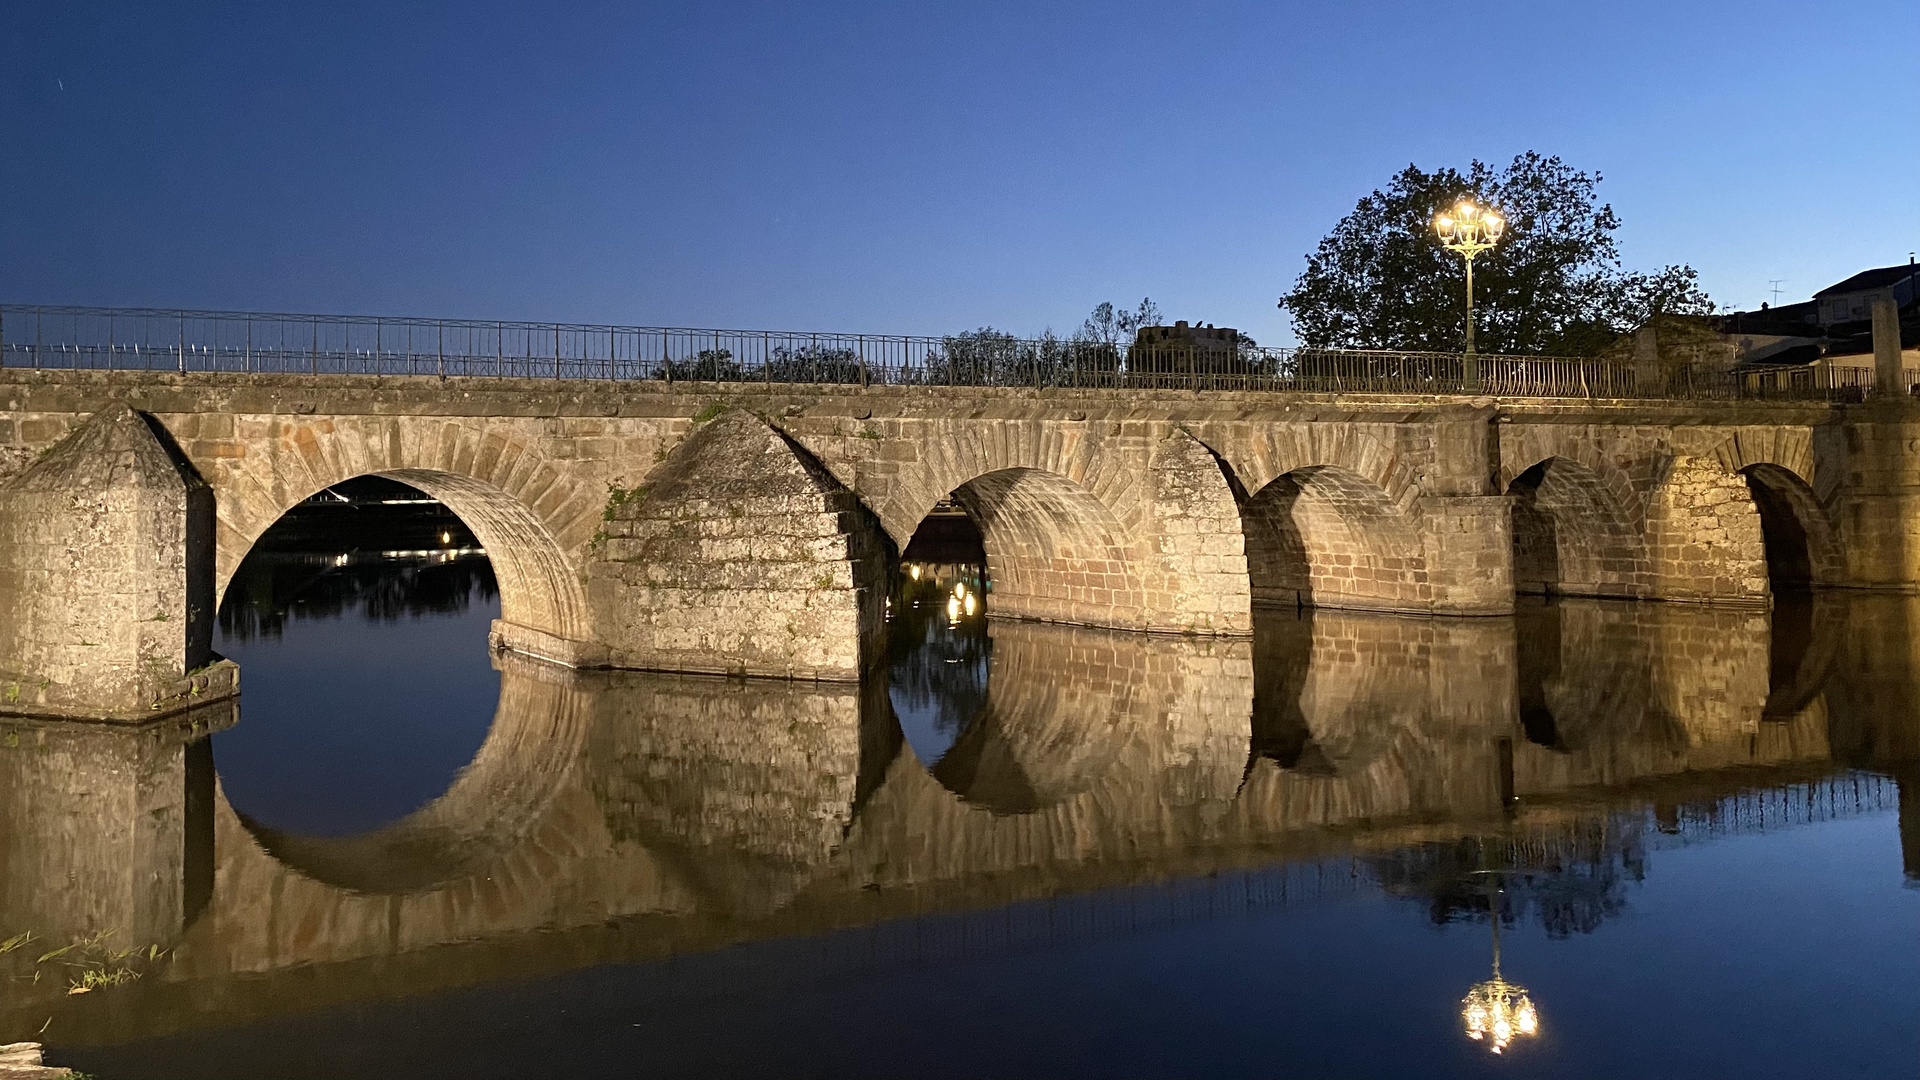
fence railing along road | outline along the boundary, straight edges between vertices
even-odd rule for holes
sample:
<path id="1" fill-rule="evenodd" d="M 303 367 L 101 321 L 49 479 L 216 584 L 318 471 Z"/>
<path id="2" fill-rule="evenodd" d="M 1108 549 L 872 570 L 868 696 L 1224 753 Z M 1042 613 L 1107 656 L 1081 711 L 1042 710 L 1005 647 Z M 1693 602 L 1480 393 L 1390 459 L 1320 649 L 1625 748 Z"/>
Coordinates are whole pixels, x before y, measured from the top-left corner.
<path id="1" fill-rule="evenodd" d="M 1593 358 L 1295 348 L 1155 346 L 977 333 L 939 337 L 773 332 L 528 322 L 306 315 L 180 310 L 0 305 L 0 367 L 203 372 L 470 376 L 616 381 L 640 380 L 882 385 L 1126 388 L 1598 398 L 1857 399 L 1872 385 L 1872 369 L 1794 366 L 1742 368 L 1733 372 L 1667 367 L 1649 379 L 1629 362 Z"/>

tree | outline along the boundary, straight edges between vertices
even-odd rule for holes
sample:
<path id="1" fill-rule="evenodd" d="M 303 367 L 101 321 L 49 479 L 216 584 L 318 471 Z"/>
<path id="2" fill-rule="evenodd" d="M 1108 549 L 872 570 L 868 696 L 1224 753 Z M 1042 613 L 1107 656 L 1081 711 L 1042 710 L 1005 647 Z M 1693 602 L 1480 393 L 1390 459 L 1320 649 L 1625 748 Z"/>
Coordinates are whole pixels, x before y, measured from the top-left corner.
<path id="1" fill-rule="evenodd" d="M 678 360 L 668 359 L 663 362 L 656 377 L 679 381 L 741 381 L 745 376 L 741 364 L 734 358 L 731 349 L 703 349 L 691 357 Z"/>
<path id="2" fill-rule="evenodd" d="M 1713 308 L 1689 266 L 1669 266 L 1649 275 L 1622 270 L 1614 237 L 1620 222 L 1610 205 L 1597 203 L 1598 173 L 1579 172 L 1558 159 L 1527 151 L 1499 170 L 1475 160 L 1464 173 L 1447 167 L 1430 173 L 1409 164 L 1382 189 L 1368 195 L 1323 239 L 1280 306 L 1290 312 L 1298 338 L 1307 346 L 1457 352 L 1464 344 L 1464 284 L 1460 257 L 1440 246 L 1430 223 L 1435 212 L 1468 196 L 1503 213 L 1508 225 L 1500 243 L 1474 261 L 1476 342 L 1484 352 L 1590 356 L 1653 314 L 1710 314 Z"/>
<path id="3" fill-rule="evenodd" d="M 1103 302 L 1094 308 L 1079 332 L 1074 335 L 1075 340 L 1113 347 L 1131 343 L 1140 327 L 1160 324 L 1161 312 L 1150 298 L 1144 298 L 1132 313 L 1123 308 L 1116 309 L 1112 302 Z"/>
<path id="4" fill-rule="evenodd" d="M 816 383 L 860 383 L 866 373 L 858 353 L 851 348 L 810 345 L 796 348 L 782 346 L 774 348 L 764 363 L 762 377 L 771 382 Z"/>

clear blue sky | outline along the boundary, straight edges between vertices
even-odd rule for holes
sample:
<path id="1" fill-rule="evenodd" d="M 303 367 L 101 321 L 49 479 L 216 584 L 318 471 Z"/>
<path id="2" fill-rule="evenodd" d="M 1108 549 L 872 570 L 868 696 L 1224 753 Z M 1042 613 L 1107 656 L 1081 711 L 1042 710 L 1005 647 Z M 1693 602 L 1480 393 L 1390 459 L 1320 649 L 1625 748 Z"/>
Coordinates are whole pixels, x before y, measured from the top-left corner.
<path id="1" fill-rule="evenodd" d="M 1781 277 L 1783 302 L 1920 246 L 1920 16 L 1912 0 L 1801 2 L 1046 4 L 314 4 L 17 4 L 0 27 L 0 297 L 12 301 L 497 317 L 730 327 L 938 333 L 988 324 L 1018 331 L 1073 328 L 1095 302 L 1153 296 L 1168 316 L 1242 327 L 1270 344 L 1289 338 L 1275 302 L 1331 223 L 1407 162 L 1429 168 L 1537 149 L 1603 173 L 1629 266 L 1691 262 L 1716 300 L 1755 305 Z"/>

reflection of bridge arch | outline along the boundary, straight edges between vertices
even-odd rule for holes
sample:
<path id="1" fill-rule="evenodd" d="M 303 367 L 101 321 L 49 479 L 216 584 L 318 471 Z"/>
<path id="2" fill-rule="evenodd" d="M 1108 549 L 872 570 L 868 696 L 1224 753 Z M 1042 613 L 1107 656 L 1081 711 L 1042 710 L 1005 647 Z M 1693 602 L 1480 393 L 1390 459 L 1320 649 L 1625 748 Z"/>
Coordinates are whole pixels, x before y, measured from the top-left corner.
<path id="1" fill-rule="evenodd" d="M 1051 806 L 1103 781 L 1141 733 L 1129 728 L 1138 688 L 1114 635 L 1055 627 L 1002 623 L 994 625 L 986 704 L 932 769 L 933 775 L 965 801 L 1004 813 L 1020 813 Z"/>
<path id="2" fill-rule="evenodd" d="M 1165 637 L 1025 623 L 995 623 L 989 706 L 931 771 L 903 744 L 848 829 L 845 865 L 856 876 L 872 875 L 883 887 L 1035 870 L 1119 852 L 1172 851 L 1202 835 L 1228 811 L 1249 753 L 1252 668 L 1247 642 Z"/>
<path id="3" fill-rule="evenodd" d="M 377 475 L 414 486 L 443 503 L 462 519 L 486 549 L 500 587 L 503 624 L 520 632 L 512 640 L 560 660 L 572 659 L 566 643 L 592 640 L 591 620 L 579 574 L 563 552 L 576 549 L 588 538 L 599 507 L 597 497 L 520 442 L 487 431 L 484 424 L 451 422 L 426 424 L 369 417 L 350 417 L 280 425 L 275 438 L 258 440 L 265 452 L 218 460 L 204 471 L 215 489 L 217 508 L 216 578 L 220 595 L 254 542 L 287 511 L 314 493 L 357 476 Z"/>
<path id="4" fill-rule="evenodd" d="M 1318 610 L 1299 618 L 1275 613 L 1256 639 L 1260 690 L 1255 718 L 1255 747 L 1235 809 L 1236 819 L 1255 829 L 1291 828 L 1439 813 L 1487 813 L 1495 808 L 1494 740 L 1510 731 L 1511 687 L 1484 675 L 1512 663 L 1512 629 L 1502 621 L 1445 619 Z M 1479 675 L 1452 679 L 1452 669 L 1465 662 Z"/>
<path id="5" fill-rule="evenodd" d="M 444 794 L 402 820 L 371 832 L 342 838 L 316 837 L 283 832 L 235 814 L 265 852 L 283 865 L 314 881 L 362 894 L 391 895 L 411 893 L 476 874 L 517 846 L 546 815 L 555 793 L 572 770 L 584 744 L 591 719 L 589 700 L 570 684 L 566 671 L 503 654 L 500 698 L 495 718 L 479 751 Z"/>

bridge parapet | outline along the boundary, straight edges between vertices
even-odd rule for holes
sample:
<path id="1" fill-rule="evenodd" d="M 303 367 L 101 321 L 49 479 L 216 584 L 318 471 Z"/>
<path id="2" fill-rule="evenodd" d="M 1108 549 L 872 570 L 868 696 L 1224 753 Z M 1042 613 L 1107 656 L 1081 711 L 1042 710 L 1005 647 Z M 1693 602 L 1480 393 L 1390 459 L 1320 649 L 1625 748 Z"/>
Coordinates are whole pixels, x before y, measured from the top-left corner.
<path id="1" fill-rule="evenodd" d="M 0 304 L 0 366 L 58 369 L 520 378 L 559 380 L 1054 388 L 1412 394 L 1494 394 L 1511 397 L 1698 399 L 1861 400 L 1896 372 L 1903 393 L 1920 385 L 1920 369 L 1838 367 L 1750 366 L 1734 371 L 1698 366 L 1649 365 L 1644 359 L 1540 356 L 1236 345 L 1229 350 L 976 334 L 937 336 L 738 330 L 515 321 Z"/>

